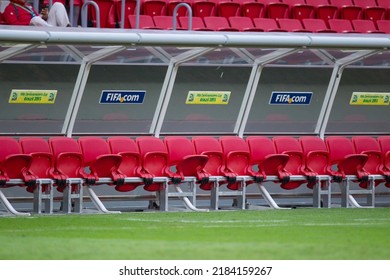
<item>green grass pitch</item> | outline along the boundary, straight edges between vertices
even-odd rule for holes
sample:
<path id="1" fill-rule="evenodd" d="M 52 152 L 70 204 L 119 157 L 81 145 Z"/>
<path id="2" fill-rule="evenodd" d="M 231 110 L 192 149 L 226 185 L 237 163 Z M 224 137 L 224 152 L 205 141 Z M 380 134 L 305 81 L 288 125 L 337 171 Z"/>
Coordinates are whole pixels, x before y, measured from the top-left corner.
<path id="1" fill-rule="evenodd" d="M 299 208 L 288 210 L 268 210 L 218 211 L 205 213 L 193 212 L 134 212 L 118 214 L 72 215 L 35 215 L 31 217 L 0 217 L 0 259 L 5 260 L 119 260 L 123 259 L 150 260 L 158 259 L 183 260 L 209 260 L 213 259 L 224 260 L 261 260 L 386 260 L 390 259 L 390 208 L 358 209 L 333 208 L 326 209 Z"/>

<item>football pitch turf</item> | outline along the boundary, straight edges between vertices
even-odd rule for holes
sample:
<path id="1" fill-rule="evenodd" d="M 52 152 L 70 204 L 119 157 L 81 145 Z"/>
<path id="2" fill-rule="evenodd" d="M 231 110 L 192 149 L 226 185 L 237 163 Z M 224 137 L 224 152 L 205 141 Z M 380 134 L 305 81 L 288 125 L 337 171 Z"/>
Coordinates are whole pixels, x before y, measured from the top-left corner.
<path id="1" fill-rule="evenodd" d="M 335 208 L 326 209 L 299 208 L 288 210 L 259 210 L 200 212 L 131 212 L 119 214 L 53 215 L 36 215 L 29 217 L 16 217 L 4 216 L 0 217 L 0 259 L 5 260 L 177 260 L 291 260 L 390 260 L 390 208 L 356 209 Z"/>

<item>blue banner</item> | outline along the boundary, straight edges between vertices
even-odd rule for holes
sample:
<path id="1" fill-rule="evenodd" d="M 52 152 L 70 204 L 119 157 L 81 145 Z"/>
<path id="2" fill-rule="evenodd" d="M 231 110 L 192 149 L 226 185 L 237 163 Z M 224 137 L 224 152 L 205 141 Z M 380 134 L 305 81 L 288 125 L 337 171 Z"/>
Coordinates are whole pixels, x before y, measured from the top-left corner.
<path id="1" fill-rule="evenodd" d="M 131 90 L 127 91 L 105 90 L 103 90 L 100 99 L 99 103 L 102 104 L 141 104 L 144 102 L 144 98 L 146 93 L 146 91 L 133 91 Z"/>
<path id="2" fill-rule="evenodd" d="M 311 101 L 311 98 L 313 93 L 311 92 L 272 92 L 272 93 L 269 104 L 274 105 L 309 105 Z"/>

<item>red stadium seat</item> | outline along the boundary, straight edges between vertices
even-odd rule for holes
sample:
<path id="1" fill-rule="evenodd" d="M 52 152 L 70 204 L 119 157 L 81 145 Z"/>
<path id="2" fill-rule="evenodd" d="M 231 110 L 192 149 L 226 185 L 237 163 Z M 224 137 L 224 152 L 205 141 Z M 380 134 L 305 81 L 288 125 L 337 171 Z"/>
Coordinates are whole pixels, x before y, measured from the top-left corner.
<path id="1" fill-rule="evenodd" d="M 337 32 L 338 33 L 357 33 L 359 32 L 355 31 L 350 20 L 346 19 L 329 19 L 328 23 L 331 30 L 333 30 Z"/>
<path id="2" fill-rule="evenodd" d="M 217 2 L 217 15 L 221 17 L 226 17 L 224 18 L 229 19 L 229 17 L 238 16 L 242 15 L 241 14 L 241 4 L 232 0 L 230 1 L 222 0 Z"/>
<path id="3" fill-rule="evenodd" d="M 85 168 L 89 168 L 90 171 L 90 175 L 94 177 L 97 183 L 109 183 L 106 181 L 103 182 L 104 178 L 110 178 L 118 191 L 124 183 L 125 175 L 121 173 L 118 169 L 121 163 L 122 159 L 121 155 L 116 154 L 112 154 L 107 143 L 103 138 L 91 136 L 86 136 L 78 138 L 78 140 L 83 156 Z"/>
<path id="4" fill-rule="evenodd" d="M 377 29 L 373 21 L 372 20 L 364 19 L 355 19 L 357 20 L 352 20 L 352 25 L 355 31 L 359 33 L 384 33 L 384 32 L 377 30 Z"/>
<path id="5" fill-rule="evenodd" d="M 140 152 L 142 165 L 141 172 L 141 177 L 148 179 L 148 183 L 143 187 L 148 191 L 161 191 L 165 187 L 164 183 L 160 182 L 153 182 L 155 177 L 167 177 L 171 178 L 174 183 L 180 183 L 181 177 L 169 170 L 169 165 L 168 152 L 166 147 L 164 143 L 161 139 L 155 137 L 149 136 L 141 136 L 136 138 L 136 142 L 138 146 Z"/>
<path id="6" fill-rule="evenodd" d="M 166 1 L 164 0 L 143 0 L 142 3 L 142 13 L 143 15 L 156 16 L 167 15 L 166 6 Z"/>
<path id="7" fill-rule="evenodd" d="M 263 30 L 264 29 L 257 28 L 255 27 L 251 18 L 249 17 L 239 16 L 241 17 L 231 17 L 229 18 L 229 22 L 231 27 L 239 30 L 239 31 L 258 32 L 262 32 Z"/>
<path id="8" fill-rule="evenodd" d="M 186 176 L 191 176 L 196 177 L 197 181 L 200 185 L 204 184 L 208 184 L 210 175 L 204 169 L 205 165 L 207 164 L 208 158 L 206 155 L 197 155 L 192 142 L 188 138 L 180 136 L 168 136 L 164 138 L 164 142 L 167 148 L 170 167 L 174 166 L 177 174 L 181 177 L 181 180 L 184 180 Z"/>
<path id="9" fill-rule="evenodd" d="M 305 18 L 314 18 L 315 16 L 315 9 L 313 5 L 307 4 L 305 0 L 282 0 L 281 2 L 289 5 L 290 9 L 290 18 L 298 19 L 301 20 Z"/>
<path id="10" fill-rule="evenodd" d="M 192 3 L 192 7 L 193 15 L 194 17 L 198 17 L 202 18 L 210 16 L 217 16 L 217 3 L 211 0 L 194 0 Z"/>
<path id="11" fill-rule="evenodd" d="M 388 34 L 390 34 L 390 20 L 379 20 L 375 23 L 377 24 L 378 31 Z"/>
<path id="12" fill-rule="evenodd" d="M 139 18 L 139 29 L 159 29 L 161 28 L 157 28 L 153 20 L 153 17 L 149 15 L 140 15 Z M 136 27 L 136 15 L 129 15 L 128 18 L 130 28 L 135 29 Z"/>
<path id="13" fill-rule="evenodd" d="M 386 178 L 386 187 L 390 188 L 390 136 L 379 136 L 378 139 L 377 139 L 381 149 L 382 154 L 383 162 L 382 170 Z"/>
<path id="14" fill-rule="evenodd" d="M 307 19 L 302 19 L 302 23 L 305 29 L 311 31 L 309 32 L 322 33 L 336 33 L 336 31 L 329 29 L 323 19 L 313 18 L 315 19 L 309 18 Z"/>
<path id="15" fill-rule="evenodd" d="M 338 7 L 339 11 L 339 18 L 342 19 L 352 20 L 355 19 L 362 19 L 363 17 L 363 8 L 354 4 L 353 0 L 329 0 L 330 4 Z"/>
<path id="16" fill-rule="evenodd" d="M 368 159 L 363 168 L 371 175 L 387 175 L 383 168 L 383 161 L 382 154 L 380 146 L 378 142 L 375 138 L 368 136 L 355 136 L 351 138 L 354 145 L 355 152 L 359 154 L 364 154 L 368 156 Z M 367 188 L 369 182 L 361 182 L 359 187 Z M 376 186 L 385 181 L 376 179 L 375 184 Z M 390 173 L 387 174 L 390 175 Z"/>
<path id="17" fill-rule="evenodd" d="M 282 29 L 278 26 L 276 21 L 274 19 L 268 18 L 254 18 L 253 21 L 255 27 L 258 28 L 262 29 L 266 32 L 287 32 L 287 30 Z"/>
<path id="18" fill-rule="evenodd" d="M 192 30 L 197 31 L 214 31 L 210 29 L 205 27 L 203 19 L 200 17 L 192 17 Z M 189 17 L 180 17 L 179 20 L 181 28 L 185 30 L 188 30 L 189 26 Z"/>
<path id="19" fill-rule="evenodd" d="M 32 174 L 29 170 L 32 162 L 32 156 L 23 153 L 19 143 L 16 139 L 9 137 L 0 137 L 0 187 L 7 187 L 15 185 L 26 185 L 29 187 L 35 187 L 37 177 Z M 18 180 L 22 180 L 22 182 L 14 184 L 11 181 L 15 179 Z"/>
<path id="20" fill-rule="evenodd" d="M 206 28 L 216 31 L 239 31 L 238 29 L 234 28 L 231 27 L 228 21 L 225 17 L 221 17 L 209 16 L 203 18 Z"/>
<path id="21" fill-rule="evenodd" d="M 280 18 L 289 18 L 290 16 L 289 11 L 290 13 L 289 7 L 290 9 L 289 5 L 275 0 L 263 0 L 262 2 L 266 4 L 266 13 L 268 18 L 274 19 L 276 20 Z"/>
<path id="22" fill-rule="evenodd" d="M 286 165 L 285 168 L 287 172 L 291 173 L 292 176 L 307 176 L 307 179 L 290 181 L 281 183 L 281 188 L 289 190 L 297 188 L 307 181 L 311 182 L 315 182 L 315 173 L 303 173 L 304 157 L 302 149 L 298 139 L 288 136 L 277 136 L 273 137 L 273 141 L 278 154 L 285 154 L 289 156 L 289 160 Z"/>
<path id="23" fill-rule="evenodd" d="M 338 13 L 339 11 L 337 6 L 329 4 L 328 0 L 306 0 L 307 4 L 315 7 L 315 11 L 316 17 L 317 18 L 324 20 L 327 25 L 329 19 L 338 18 Z"/>
<path id="24" fill-rule="evenodd" d="M 100 16 L 100 27 L 103 28 L 113 28 L 118 27 L 118 23 L 117 14 L 116 8 L 117 8 L 115 0 L 97 0 L 95 1 L 99 8 Z M 88 8 L 89 8 L 89 12 L 91 21 L 92 21 L 92 25 L 96 27 L 97 26 L 96 21 L 96 12 L 94 8 L 91 4 Z"/>
<path id="25" fill-rule="evenodd" d="M 286 30 L 289 32 L 310 32 L 310 31 L 305 29 L 299 19 L 285 18 L 280 18 L 278 21 L 279 26 L 282 30 Z"/>
<path id="26" fill-rule="evenodd" d="M 124 28 L 130 28 L 128 17 L 130 15 L 135 15 L 136 13 L 136 5 L 137 1 L 135 0 L 126 0 L 125 3 L 124 24 Z M 122 1 L 117 1 L 115 2 L 116 8 L 117 18 L 119 23 L 121 22 L 122 10 L 121 12 L 122 6 Z"/>
<path id="27" fill-rule="evenodd" d="M 182 3 L 186 3 L 187 4 L 191 7 L 191 0 L 168 0 L 167 5 L 167 14 L 172 17 L 176 6 Z M 177 9 L 177 16 L 180 17 L 184 16 L 188 16 L 189 13 L 187 8 L 183 5 Z"/>
<path id="28" fill-rule="evenodd" d="M 173 22 L 173 16 L 154 16 L 153 18 L 156 28 L 166 30 L 172 30 L 174 29 Z M 175 30 L 180 30 L 181 28 L 179 24 L 179 23 L 178 19 L 176 22 Z"/>
<path id="29" fill-rule="evenodd" d="M 363 10 L 363 18 L 365 19 L 375 21 L 385 19 L 386 15 L 386 8 L 378 6 L 376 0 L 353 0 L 355 6 L 360 6 Z"/>
<path id="30" fill-rule="evenodd" d="M 114 136 L 108 138 L 107 142 L 110 148 L 110 152 L 113 154 L 117 154 L 121 156 L 122 160 L 118 168 L 119 171 L 127 177 L 140 177 L 141 165 L 140 154 L 137 146 L 134 140 L 129 137 Z M 145 184 L 142 182 L 137 182 L 133 183 L 126 183 L 117 187 L 117 191 L 126 192 L 131 191 L 135 189 L 139 186 Z"/>
<path id="31" fill-rule="evenodd" d="M 241 15 L 244 17 L 248 17 L 252 19 L 255 18 L 261 18 L 265 17 L 266 13 L 266 6 L 264 3 L 256 1 L 240 0 L 241 6 Z"/>

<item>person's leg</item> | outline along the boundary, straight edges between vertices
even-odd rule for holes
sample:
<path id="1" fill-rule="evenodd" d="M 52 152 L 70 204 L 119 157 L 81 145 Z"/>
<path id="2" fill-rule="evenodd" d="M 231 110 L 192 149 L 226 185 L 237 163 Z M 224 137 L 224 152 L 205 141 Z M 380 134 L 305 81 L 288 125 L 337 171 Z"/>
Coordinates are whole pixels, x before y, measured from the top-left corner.
<path id="1" fill-rule="evenodd" d="M 40 17 L 41 16 L 36 16 L 32 18 L 30 22 L 30 25 L 37 26 L 53 26 L 51 25 Z"/>
<path id="2" fill-rule="evenodd" d="M 70 26 L 70 22 L 68 16 L 65 6 L 61 3 L 57 2 L 52 5 L 52 6 L 49 12 L 47 21 L 49 25 L 63 27 Z"/>

